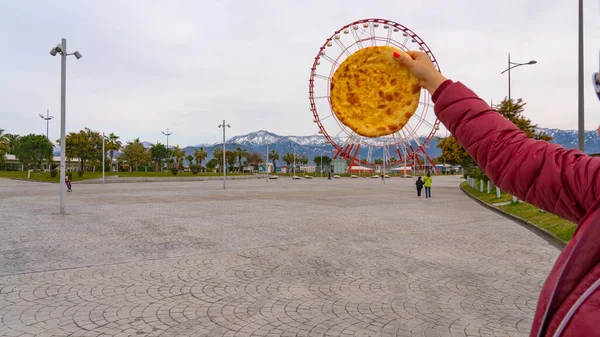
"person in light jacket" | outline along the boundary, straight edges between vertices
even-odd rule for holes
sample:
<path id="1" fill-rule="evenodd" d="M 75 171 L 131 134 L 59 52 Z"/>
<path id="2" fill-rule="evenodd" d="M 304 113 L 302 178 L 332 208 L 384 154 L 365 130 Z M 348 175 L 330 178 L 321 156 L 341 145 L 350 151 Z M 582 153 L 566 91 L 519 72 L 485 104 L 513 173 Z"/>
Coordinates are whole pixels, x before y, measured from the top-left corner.
<path id="1" fill-rule="evenodd" d="M 431 198 L 431 197 L 432 178 L 430 172 L 427 172 L 426 176 L 424 179 L 425 193 L 426 199 Z"/>
<path id="2" fill-rule="evenodd" d="M 556 261 L 542 288 L 530 333 L 531 337 L 553 336 L 570 337 L 579 336 L 600 337 L 600 157 L 591 157 L 578 150 L 569 150 L 546 141 L 531 139 L 515 125 L 492 108 L 465 85 L 445 78 L 433 65 L 426 53 L 410 50 L 406 55 L 392 53 L 396 60 L 407 66 L 419 80 L 421 86 L 431 93 L 435 113 L 439 119 L 491 180 L 503 190 L 535 206 L 578 224 L 575 233 Z"/>

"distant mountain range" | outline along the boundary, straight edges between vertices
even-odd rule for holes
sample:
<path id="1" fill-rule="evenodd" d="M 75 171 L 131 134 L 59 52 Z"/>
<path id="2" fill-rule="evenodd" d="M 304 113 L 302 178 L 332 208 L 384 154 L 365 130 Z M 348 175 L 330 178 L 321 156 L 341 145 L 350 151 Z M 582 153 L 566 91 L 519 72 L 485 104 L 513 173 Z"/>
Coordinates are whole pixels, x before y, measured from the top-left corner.
<path id="1" fill-rule="evenodd" d="M 322 154 L 332 157 L 332 153 L 333 147 L 325 142 L 325 138 L 321 135 L 305 136 L 282 136 L 263 130 L 261 130 L 244 135 L 236 136 L 229 139 L 226 143 L 227 149 L 234 149 L 238 147 L 245 148 L 249 152 L 257 152 L 266 156 L 268 142 L 269 151 L 274 150 L 279 153 L 281 159 L 285 153 L 294 151 L 294 146 L 299 154 L 307 156 L 310 162 L 313 163 L 313 158 Z M 567 130 L 540 128 L 539 131 L 545 132 L 553 137 L 553 142 L 567 148 L 577 148 L 577 131 L 573 130 Z M 586 153 L 600 153 L 600 138 L 595 131 L 586 131 L 585 137 Z M 208 154 L 208 158 L 212 158 L 212 154 L 217 147 L 222 147 L 222 143 L 215 143 L 213 144 L 200 144 L 183 148 L 186 154 L 193 154 L 194 150 L 199 148 L 204 147 Z M 441 150 L 436 147 L 438 141 L 434 139 L 429 142 L 429 148 L 426 149 L 429 156 L 433 158 L 441 155 Z M 382 149 L 372 149 L 371 158 L 382 158 Z M 368 152 L 368 147 L 361 147 L 359 155 L 363 158 L 367 158 Z M 146 142 L 142 142 L 147 149 L 154 143 Z M 395 149 L 390 149 L 390 156 L 398 158 L 398 156 L 394 155 Z M 336 140 L 342 144 L 344 139 L 340 138 Z M 283 164 L 283 160 L 279 160 L 278 165 Z M 425 137 L 421 137 L 420 142 L 424 141 Z"/>

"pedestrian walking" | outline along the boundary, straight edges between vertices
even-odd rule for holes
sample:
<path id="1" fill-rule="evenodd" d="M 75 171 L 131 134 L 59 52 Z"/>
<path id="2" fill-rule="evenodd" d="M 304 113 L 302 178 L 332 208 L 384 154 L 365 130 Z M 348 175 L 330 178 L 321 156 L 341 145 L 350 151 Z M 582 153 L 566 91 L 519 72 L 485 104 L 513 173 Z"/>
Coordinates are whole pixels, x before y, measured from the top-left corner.
<path id="1" fill-rule="evenodd" d="M 424 186 L 424 183 L 421 176 L 419 176 L 416 182 L 416 186 L 417 194 L 418 198 L 421 198 L 421 193 Z"/>
<path id="2" fill-rule="evenodd" d="M 431 198 L 431 194 L 432 178 L 430 173 L 428 171 L 423 181 L 425 189 L 425 195 L 426 199 L 429 198 Z"/>
<path id="3" fill-rule="evenodd" d="M 67 192 L 72 192 L 70 179 L 68 175 L 66 175 L 65 178 L 65 183 L 67 187 Z"/>

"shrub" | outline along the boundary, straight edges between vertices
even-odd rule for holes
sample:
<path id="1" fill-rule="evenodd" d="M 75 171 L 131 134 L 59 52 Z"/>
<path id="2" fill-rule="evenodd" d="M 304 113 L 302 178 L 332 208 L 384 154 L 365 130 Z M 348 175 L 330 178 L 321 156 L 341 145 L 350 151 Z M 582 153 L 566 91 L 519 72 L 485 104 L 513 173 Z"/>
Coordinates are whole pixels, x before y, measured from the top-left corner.
<path id="1" fill-rule="evenodd" d="M 172 174 L 176 176 L 178 172 L 178 169 L 174 167 L 173 166 L 170 170 Z"/>
<path id="2" fill-rule="evenodd" d="M 82 177 L 84 173 L 84 171 L 77 171 L 78 177 Z"/>
<path id="3" fill-rule="evenodd" d="M 52 178 L 56 178 L 58 174 L 58 171 L 54 169 L 50 171 L 50 175 Z"/>
<path id="4" fill-rule="evenodd" d="M 189 166 L 192 173 L 193 174 L 195 175 L 199 173 L 200 169 L 200 166 L 196 164 L 193 164 Z"/>
<path id="5" fill-rule="evenodd" d="M 69 178 L 69 180 L 72 180 L 73 172 L 66 172 L 66 176 L 70 177 Z"/>

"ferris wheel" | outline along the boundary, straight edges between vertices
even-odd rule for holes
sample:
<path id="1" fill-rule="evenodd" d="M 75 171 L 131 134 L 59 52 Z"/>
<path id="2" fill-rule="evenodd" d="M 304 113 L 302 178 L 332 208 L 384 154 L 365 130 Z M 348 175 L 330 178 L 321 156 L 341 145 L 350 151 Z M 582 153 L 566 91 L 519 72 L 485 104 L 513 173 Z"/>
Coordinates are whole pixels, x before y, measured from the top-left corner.
<path id="1" fill-rule="evenodd" d="M 310 110 L 319 129 L 319 133 L 323 135 L 328 143 L 333 146 L 333 158 L 350 160 L 349 168 L 355 165 L 376 166 L 376 159 L 380 158 L 385 163 L 393 165 L 405 162 L 412 164 L 414 168 L 422 168 L 428 165 L 439 171 L 425 150 L 441 124 L 433 112 L 433 106 L 430 95 L 425 89 L 421 89 L 421 94 L 417 110 L 402 129 L 389 135 L 376 138 L 365 137 L 358 134 L 339 121 L 331 107 L 329 92 L 332 78 L 336 70 L 348 56 L 361 49 L 372 46 L 393 46 L 402 50 L 420 50 L 426 53 L 439 71 L 439 66 L 435 56 L 423 40 L 415 33 L 406 27 L 390 20 L 372 18 L 355 21 L 342 27 L 325 40 L 313 62 L 309 82 L 309 92 Z"/>

